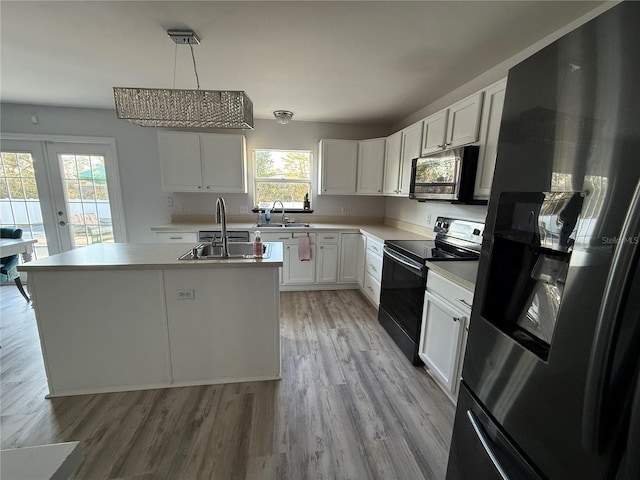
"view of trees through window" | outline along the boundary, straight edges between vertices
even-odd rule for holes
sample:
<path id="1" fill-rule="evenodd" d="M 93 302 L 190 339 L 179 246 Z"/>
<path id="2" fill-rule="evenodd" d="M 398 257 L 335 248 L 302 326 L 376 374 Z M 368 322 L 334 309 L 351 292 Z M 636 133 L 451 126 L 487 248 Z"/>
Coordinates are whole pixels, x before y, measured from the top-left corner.
<path id="1" fill-rule="evenodd" d="M 267 208 L 272 206 L 275 200 L 282 200 L 285 209 L 302 209 L 306 193 L 311 197 L 311 151 L 303 151 L 261 150 L 255 150 L 255 193 L 256 205 L 260 208 Z"/>

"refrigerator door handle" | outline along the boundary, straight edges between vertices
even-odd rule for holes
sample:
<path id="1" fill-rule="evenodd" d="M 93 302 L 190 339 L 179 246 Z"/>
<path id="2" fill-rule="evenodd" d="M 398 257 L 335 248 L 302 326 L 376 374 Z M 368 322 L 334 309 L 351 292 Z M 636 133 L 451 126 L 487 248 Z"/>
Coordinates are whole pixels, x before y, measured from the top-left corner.
<path id="1" fill-rule="evenodd" d="M 582 434 L 582 444 L 588 450 L 600 454 L 605 444 L 604 434 L 605 426 L 603 422 L 607 390 L 610 379 L 615 344 L 624 301 L 632 274 L 634 264 L 640 251 L 639 245 L 640 229 L 640 181 L 636 188 L 623 225 L 614 254 L 597 320 L 596 329 L 589 360 L 583 407 Z"/>
<path id="2" fill-rule="evenodd" d="M 623 480 L 637 480 L 640 476 L 640 457 L 635 450 L 640 443 L 640 378 L 637 378 L 630 419 L 627 440 L 626 460 L 624 462 L 624 473 Z"/>
<path id="3" fill-rule="evenodd" d="M 491 446 L 491 441 L 487 436 L 481 426 L 475 414 L 471 410 L 467 410 L 466 414 L 471 425 L 475 433 L 484 449 L 500 476 L 504 480 L 509 480 L 509 477 L 499 461 Z"/>

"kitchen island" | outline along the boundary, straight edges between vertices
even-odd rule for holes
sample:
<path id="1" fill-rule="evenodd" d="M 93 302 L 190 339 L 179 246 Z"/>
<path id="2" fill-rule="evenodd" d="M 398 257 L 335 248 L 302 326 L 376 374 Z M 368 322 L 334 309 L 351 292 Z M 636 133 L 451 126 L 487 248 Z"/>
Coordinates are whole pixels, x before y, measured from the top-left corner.
<path id="1" fill-rule="evenodd" d="M 19 270 L 28 272 L 44 362 L 48 380 L 50 397 L 81 394 L 245 381 L 275 380 L 280 378 L 279 317 L 279 269 L 282 265 L 283 252 L 281 243 L 269 243 L 267 259 L 235 258 L 220 260 L 178 260 L 179 256 L 188 251 L 193 244 L 97 244 L 21 265 Z"/>

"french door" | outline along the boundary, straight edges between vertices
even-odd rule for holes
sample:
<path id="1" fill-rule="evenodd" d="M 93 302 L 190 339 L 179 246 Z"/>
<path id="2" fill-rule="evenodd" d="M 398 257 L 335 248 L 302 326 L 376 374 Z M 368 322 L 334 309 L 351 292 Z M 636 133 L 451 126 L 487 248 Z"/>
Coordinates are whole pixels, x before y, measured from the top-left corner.
<path id="1" fill-rule="evenodd" d="M 126 241 L 117 166 L 113 144 L 107 141 L 103 143 L 92 143 L 10 140 L 3 139 L 0 178 L 0 222 L 4 225 L 15 225 L 23 229 L 23 237 L 37 238 L 36 256 L 40 257 L 96 243 Z"/>

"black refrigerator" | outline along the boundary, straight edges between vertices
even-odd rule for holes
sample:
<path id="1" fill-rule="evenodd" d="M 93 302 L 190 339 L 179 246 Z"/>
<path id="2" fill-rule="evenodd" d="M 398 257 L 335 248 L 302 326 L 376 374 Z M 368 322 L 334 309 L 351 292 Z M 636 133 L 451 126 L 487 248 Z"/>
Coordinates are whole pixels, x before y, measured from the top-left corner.
<path id="1" fill-rule="evenodd" d="M 446 480 L 533 479 L 566 480 L 640 480 L 640 244 L 640 2 L 622 2 L 512 68 L 509 72 L 492 190 L 489 205 L 447 472 Z"/>

